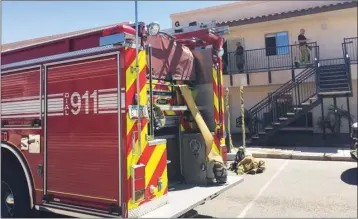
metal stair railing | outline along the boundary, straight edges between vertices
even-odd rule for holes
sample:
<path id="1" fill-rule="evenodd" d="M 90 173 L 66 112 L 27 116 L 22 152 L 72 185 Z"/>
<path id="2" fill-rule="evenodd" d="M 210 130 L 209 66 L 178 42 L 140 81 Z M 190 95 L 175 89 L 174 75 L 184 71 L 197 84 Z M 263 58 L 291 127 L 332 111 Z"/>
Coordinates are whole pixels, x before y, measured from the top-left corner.
<path id="1" fill-rule="evenodd" d="M 349 55 L 351 63 L 353 64 L 357 64 L 358 62 L 358 37 L 350 37 L 348 38 L 344 38 L 343 41 L 342 46 L 343 54 L 346 58 L 347 53 Z"/>
<path id="2" fill-rule="evenodd" d="M 280 88 L 266 98 L 254 107 L 249 110 L 247 114 L 249 123 L 248 128 L 251 136 L 255 136 L 265 131 L 265 128 L 272 126 L 276 123 L 280 121 L 280 119 L 284 120 L 287 116 L 288 113 L 292 113 L 297 112 L 298 108 L 302 107 L 302 103 L 306 102 L 311 98 L 317 95 L 316 81 L 316 68 L 310 68 L 299 74 L 295 81 L 291 81 Z M 318 61 L 316 61 L 314 66 L 318 66 Z"/>
<path id="3" fill-rule="evenodd" d="M 299 44 L 292 44 L 292 45 L 272 47 L 254 49 L 244 50 L 243 56 L 245 61 L 244 66 L 243 73 L 262 72 L 284 70 L 294 69 L 297 68 L 296 63 L 300 59 L 301 53 Z M 227 53 L 227 65 L 226 69 L 225 74 L 234 74 L 239 73 L 239 69 L 237 67 L 236 52 L 231 51 Z M 309 52 L 309 61 L 313 64 L 315 58 L 319 57 L 319 47 L 316 42 L 307 43 L 310 49 Z"/>
<path id="4" fill-rule="evenodd" d="M 319 58 L 319 46 L 316 45 L 316 43 L 312 43 L 308 45 L 310 45 L 311 49 L 315 51 L 315 56 L 316 56 L 313 60 L 314 65 L 313 66 L 309 66 L 299 74 L 297 75 L 295 80 L 299 80 L 300 77 L 304 77 L 305 75 L 305 74 L 309 73 L 312 69 L 317 67 L 317 61 Z M 267 101 L 268 101 L 269 97 L 266 97 L 260 101 L 252 107 L 251 107 L 249 111 L 252 111 L 259 107 L 261 107 L 259 106 Z M 288 81 L 275 91 L 275 93 L 285 89 L 292 84 L 292 80 L 290 80 Z M 238 124 L 238 119 L 237 122 Z"/>
<path id="5" fill-rule="evenodd" d="M 352 84 L 351 66 L 351 60 L 349 54 L 347 53 L 344 58 L 345 62 L 346 73 L 348 77 L 348 82 L 350 91 L 354 90 L 353 89 Z"/>
<path id="6" fill-rule="evenodd" d="M 267 96 L 252 107 L 248 110 L 250 111 L 248 112 L 256 110 L 256 108 L 261 108 L 259 107 L 267 101 L 268 101 L 270 97 L 268 96 Z M 280 91 L 284 90 L 288 87 L 290 87 L 292 83 L 295 83 L 291 80 L 288 81 L 275 91 L 275 93 L 279 93 Z M 295 80 L 297 81 L 298 80 L 303 77 L 307 74 L 310 74 L 313 68 L 307 68 L 299 74 Z"/>
<path id="7" fill-rule="evenodd" d="M 261 100 L 248 110 L 248 113 L 256 111 L 258 109 L 262 108 L 262 106 L 266 104 L 266 102 L 270 101 L 270 96 L 267 96 Z M 275 91 L 275 93 L 279 93 L 281 91 L 286 89 L 291 86 L 292 83 L 295 83 L 291 80 L 289 80 Z M 307 68 L 298 75 L 297 76 L 296 81 L 303 77 L 307 74 L 311 74 L 311 72 L 313 68 Z M 238 124 L 241 122 L 241 118 L 237 118 L 236 121 L 236 126 L 238 127 L 242 125 Z"/>

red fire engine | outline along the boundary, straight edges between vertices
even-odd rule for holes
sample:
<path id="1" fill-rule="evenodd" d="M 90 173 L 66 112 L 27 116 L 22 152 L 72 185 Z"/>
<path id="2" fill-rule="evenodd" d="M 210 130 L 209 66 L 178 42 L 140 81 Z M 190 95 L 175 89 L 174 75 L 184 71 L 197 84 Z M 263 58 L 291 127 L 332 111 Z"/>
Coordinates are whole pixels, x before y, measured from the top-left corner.
<path id="1" fill-rule="evenodd" d="M 241 177 L 227 175 L 225 169 L 226 155 L 221 57 L 223 53 L 223 35 L 229 31 L 227 27 L 216 27 L 214 23 L 196 24 L 183 28 L 161 31 L 157 22 L 146 25 L 142 22 L 137 24 L 119 25 L 93 32 L 3 52 L 1 71 L 1 107 L 2 217 L 26 217 L 30 210 L 45 210 L 76 217 L 180 217 L 190 210 L 242 181 Z"/>

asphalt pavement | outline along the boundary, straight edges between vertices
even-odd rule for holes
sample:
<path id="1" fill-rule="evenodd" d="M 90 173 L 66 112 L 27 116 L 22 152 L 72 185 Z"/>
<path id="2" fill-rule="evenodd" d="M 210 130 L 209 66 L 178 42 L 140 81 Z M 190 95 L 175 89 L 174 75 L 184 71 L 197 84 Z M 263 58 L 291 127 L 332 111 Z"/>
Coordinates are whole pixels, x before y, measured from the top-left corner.
<path id="1" fill-rule="evenodd" d="M 242 218 L 268 218 L 281 217 L 290 218 L 294 217 L 301 218 L 305 217 L 358 218 L 357 209 L 358 183 L 357 174 L 357 162 L 326 161 L 290 160 L 280 159 L 265 159 L 267 168 L 264 173 L 255 175 L 244 175 L 245 181 L 220 195 L 216 198 L 194 209 L 198 212 L 197 218 L 216 218 L 214 217 L 229 218 L 235 217 Z M 61 217 L 61 216 L 42 212 L 36 217 Z"/>
<path id="2" fill-rule="evenodd" d="M 357 209 L 357 171 L 357 162 L 291 160 L 277 159 L 265 159 L 267 168 L 264 173 L 256 175 L 244 175 L 245 180 L 240 184 L 220 195 L 216 199 L 209 201 L 195 209 L 200 214 L 196 217 L 222 217 L 227 218 L 231 217 L 246 218 L 264 218 L 284 217 L 288 218 L 297 217 L 319 217 L 342 218 L 358 218 Z"/>

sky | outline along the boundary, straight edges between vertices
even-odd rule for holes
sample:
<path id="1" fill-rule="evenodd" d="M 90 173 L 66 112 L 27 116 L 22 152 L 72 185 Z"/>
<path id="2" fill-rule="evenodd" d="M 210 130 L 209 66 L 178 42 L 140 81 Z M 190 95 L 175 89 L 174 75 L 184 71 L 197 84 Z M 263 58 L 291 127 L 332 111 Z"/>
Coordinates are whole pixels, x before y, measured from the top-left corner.
<path id="1" fill-rule="evenodd" d="M 128 21 L 135 21 L 134 1 L 35 1 L 6 1 L 2 3 L 2 44 L 62 33 L 102 26 Z M 159 22 L 162 29 L 171 28 L 170 14 L 184 11 L 230 3 L 234 1 L 138 1 L 138 20 L 148 23 L 154 21 Z"/>

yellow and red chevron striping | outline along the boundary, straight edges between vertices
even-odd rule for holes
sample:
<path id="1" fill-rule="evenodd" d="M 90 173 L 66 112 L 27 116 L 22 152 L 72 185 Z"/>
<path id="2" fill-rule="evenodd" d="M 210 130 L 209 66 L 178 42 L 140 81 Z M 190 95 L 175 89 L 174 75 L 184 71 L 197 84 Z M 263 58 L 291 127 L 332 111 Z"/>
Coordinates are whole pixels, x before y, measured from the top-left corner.
<path id="1" fill-rule="evenodd" d="M 216 126 L 221 123 L 222 124 L 224 124 L 220 121 L 219 114 L 219 98 L 221 97 L 218 97 L 219 90 L 218 81 L 218 74 L 217 70 L 215 66 L 214 65 L 212 69 L 213 79 L 213 90 L 214 102 L 213 100 L 214 106 L 214 117 Z M 218 142 L 214 140 L 215 144 L 214 142 L 213 150 L 219 154 L 221 155 L 220 150 L 220 144 L 218 144 Z"/>
<path id="2" fill-rule="evenodd" d="M 129 106 L 135 104 L 135 95 L 137 91 L 137 77 L 135 69 L 136 65 L 136 52 L 134 48 L 127 48 L 122 49 L 122 59 L 121 61 L 123 75 L 122 73 L 122 86 L 125 90 L 125 114 L 121 117 L 124 117 L 122 126 L 125 131 L 126 135 L 122 141 L 125 146 L 125 155 L 127 159 L 123 159 L 125 168 L 124 167 L 122 176 L 126 178 L 125 183 L 123 183 L 126 187 L 123 191 L 124 202 L 128 202 L 131 197 L 131 181 L 130 179 L 132 166 L 136 165 L 139 159 L 139 156 L 135 155 L 132 150 L 133 142 L 138 150 L 138 136 L 141 137 L 141 147 L 146 144 L 145 134 L 146 134 L 147 121 L 143 120 L 141 122 L 141 133 L 138 135 L 137 122 L 136 120 L 131 120 L 129 116 L 128 110 Z M 145 92 L 146 72 L 146 56 L 145 51 L 139 51 L 138 54 L 139 71 L 139 75 L 138 79 L 140 83 L 140 100 L 141 104 L 145 102 L 146 94 L 143 90 L 143 88 Z M 124 209 L 124 213 L 123 216 L 126 217 L 128 213 L 128 209 Z M 142 138 L 144 133 L 144 139 Z"/>
<path id="3" fill-rule="evenodd" d="M 148 145 L 143 152 L 140 159 L 138 163 L 145 165 L 145 199 L 136 203 L 133 203 L 132 200 L 129 200 L 128 205 L 128 209 L 130 210 L 140 206 L 141 205 L 154 199 L 166 194 L 168 186 L 167 171 L 167 166 L 166 145 L 164 142 L 163 144 L 153 145 Z M 162 183 L 160 191 L 158 188 L 159 180 L 160 178 Z M 154 186 L 155 190 L 152 194 L 150 187 Z M 132 186 L 129 188 L 132 189 Z"/>
<path id="4" fill-rule="evenodd" d="M 150 156 L 150 160 L 149 158 L 146 165 L 146 184 L 145 182 L 146 189 L 146 193 L 147 201 L 152 200 L 150 199 L 161 197 L 159 196 L 164 195 L 168 185 L 167 172 L 167 164 L 166 143 L 162 143 L 164 144 L 152 145 L 148 147 L 153 147 L 155 148 L 152 153 L 148 153 L 147 157 L 148 156 Z M 159 191 L 158 186 L 159 179 L 163 180 L 162 181 L 161 189 Z M 155 187 L 156 187 L 154 193 L 151 193 L 150 188 L 151 185 Z"/>
<path id="5" fill-rule="evenodd" d="M 137 124 L 137 120 L 131 120 L 128 113 L 128 106 L 135 104 L 135 95 L 137 92 L 137 80 L 139 80 L 140 86 L 140 105 L 146 105 L 147 103 L 146 54 L 144 50 L 138 52 L 139 69 L 139 75 L 138 79 L 135 70 L 135 49 L 129 48 L 125 48 L 125 75 L 126 105 L 125 125 L 126 135 L 125 139 L 126 145 L 126 154 L 127 154 L 125 175 L 127 184 L 125 195 L 128 207 L 124 211 L 124 216 L 127 216 L 129 210 L 133 209 L 151 200 L 151 199 L 159 197 L 166 193 L 167 189 L 166 148 L 166 144 L 150 145 L 147 140 L 148 122 L 147 120 L 141 120 L 141 132 L 138 134 Z M 139 164 L 143 164 L 145 167 L 145 199 L 137 202 L 138 203 L 133 202 L 132 195 L 132 167 Z M 150 185 L 157 187 L 159 177 L 162 181 L 162 188 L 159 192 L 157 188 L 153 194 L 150 193 Z M 141 137 L 141 145 L 138 145 L 138 138 Z M 133 148 L 133 142 L 134 144 L 134 151 Z"/>
<path id="6" fill-rule="evenodd" d="M 222 66 L 222 62 L 221 58 L 219 64 L 219 68 L 220 82 L 219 87 L 221 95 L 220 94 L 221 104 L 221 112 L 222 124 L 221 128 L 220 133 L 224 133 L 225 131 L 225 116 L 224 97 L 224 93 L 223 76 Z M 223 135 L 222 137 L 224 137 Z"/>
<path id="7" fill-rule="evenodd" d="M 227 159 L 227 151 L 224 133 L 225 133 L 225 109 L 224 104 L 225 106 L 224 97 L 224 89 L 223 80 L 222 61 L 220 58 L 219 63 L 219 68 L 220 82 L 219 87 L 221 95 L 220 100 L 221 98 L 221 117 L 222 119 L 221 124 L 222 124 L 220 128 L 222 129 L 220 131 L 221 135 L 219 141 L 218 145 L 220 149 L 220 153 L 224 161 L 228 160 Z"/>

